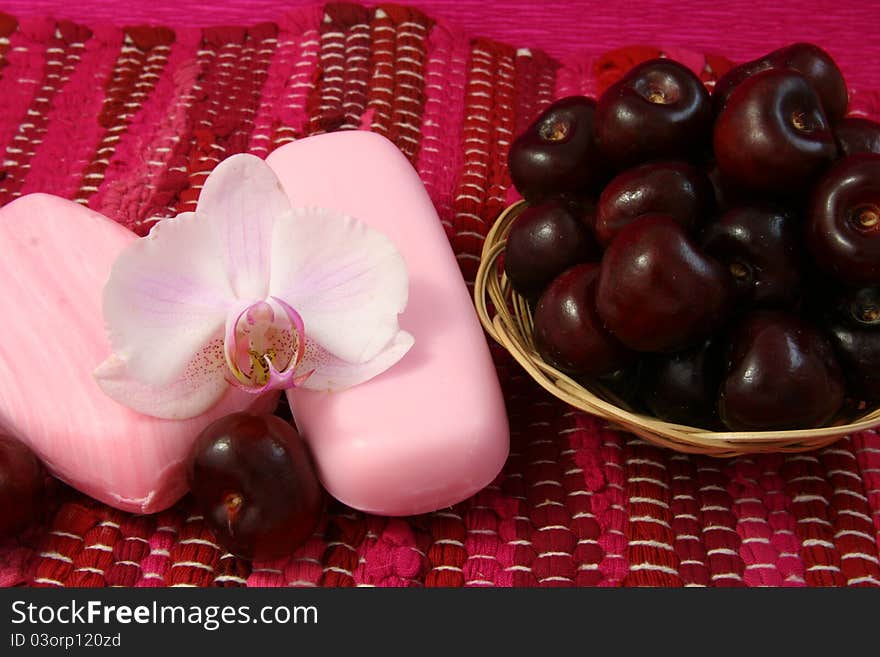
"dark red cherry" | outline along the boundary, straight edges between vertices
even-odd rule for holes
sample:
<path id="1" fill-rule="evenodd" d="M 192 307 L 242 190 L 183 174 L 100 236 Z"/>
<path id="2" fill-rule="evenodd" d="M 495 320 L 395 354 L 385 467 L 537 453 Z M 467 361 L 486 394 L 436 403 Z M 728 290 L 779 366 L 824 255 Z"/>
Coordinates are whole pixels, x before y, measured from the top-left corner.
<path id="1" fill-rule="evenodd" d="M 577 197 L 591 194 L 604 174 L 604 167 L 597 153 L 594 135 L 594 124 L 595 100 L 582 96 L 570 96 L 554 102 L 511 144 L 508 155 L 508 165 L 513 185 L 527 201 L 536 201 L 549 196 L 562 195 Z"/>
<path id="2" fill-rule="evenodd" d="M 665 421 L 713 430 L 718 427 L 717 406 L 718 391 L 724 374 L 724 366 L 720 339 L 710 338 L 702 343 L 688 349 L 671 354 L 649 355 L 642 369 L 642 394 L 646 405 L 653 415 Z"/>
<path id="3" fill-rule="evenodd" d="M 544 360 L 561 370 L 573 375 L 597 376 L 608 374 L 627 364 L 632 358 L 632 354 L 619 343 L 604 327 L 595 309 L 595 298 L 599 267 L 598 263 L 585 263 L 570 268 L 554 279 L 541 296 L 534 313 L 534 333 L 536 348 Z"/>
<path id="4" fill-rule="evenodd" d="M 858 153 L 880 153 L 880 123 L 865 118 L 855 117 L 845 117 L 835 127 L 835 133 L 842 157 Z"/>
<path id="5" fill-rule="evenodd" d="M 569 203 L 556 199 L 552 199 L 527 207 L 516 217 L 508 234 L 504 257 L 504 268 L 513 288 L 522 295 L 531 299 L 537 298 L 547 285 L 560 273 L 575 264 L 587 261 L 595 257 L 598 251 L 584 220 Z"/>
<path id="6" fill-rule="evenodd" d="M 188 482 L 196 503 L 220 543 L 232 553 L 245 559 L 260 560 L 276 558 L 290 554 L 311 536 L 320 519 L 323 506 L 323 493 L 306 446 L 294 427 L 277 416 L 236 413 L 217 420 L 202 432 L 191 449 L 188 465 Z"/>
<path id="7" fill-rule="evenodd" d="M 851 290 L 846 290 L 838 299 L 834 312 L 828 313 L 826 324 L 828 333 L 846 377 L 852 394 L 860 399 L 871 401 L 880 401 L 880 287 L 872 286 Z"/>
<path id="8" fill-rule="evenodd" d="M 760 192 L 789 196 L 802 194 L 836 157 L 837 147 L 818 97 L 805 77 L 793 71 L 769 69 L 748 78 L 735 89 L 715 122 L 713 143 L 717 163 L 722 174 L 735 185 Z"/>
<path id="9" fill-rule="evenodd" d="M 733 68 L 718 80 L 713 90 L 712 99 L 716 114 L 723 109 L 736 87 L 750 77 L 762 71 L 770 69 L 797 71 L 807 79 L 819 97 L 826 117 L 833 125 L 843 118 L 847 110 L 848 102 L 848 94 L 844 77 L 832 57 L 820 47 L 809 43 L 795 43 L 772 52 L 762 57 Z"/>
<path id="10" fill-rule="evenodd" d="M 787 210 L 771 205 L 736 206 L 706 228 L 702 243 L 705 251 L 727 267 L 731 273 L 740 306 L 793 307 L 801 297 L 802 279 L 801 227 L 795 216 Z"/>
<path id="11" fill-rule="evenodd" d="M 814 428 L 828 423 L 842 406 L 845 394 L 845 381 L 831 344 L 816 327 L 793 314 L 780 311 L 757 311 L 744 319 L 735 330 L 731 341 L 727 372 L 719 399 L 719 414 L 727 427 L 735 431 L 752 431 Z"/>
<path id="12" fill-rule="evenodd" d="M 38 519 L 43 509 L 45 493 L 45 474 L 41 464 L 35 455 L 25 444 L 10 436 L 0 435 L 0 539 L 17 535 Z"/>
<path id="13" fill-rule="evenodd" d="M 643 214 L 665 214 L 674 218 L 689 231 L 702 223 L 712 211 L 714 204 L 714 194 L 711 184 L 705 174 L 695 166 L 683 161 L 664 161 L 644 164 L 622 172 L 609 182 L 601 193 L 597 207 L 594 231 L 598 242 L 606 247 L 610 243 L 622 227 Z"/>
<path id="14" fill-rule="evenodd" d="M 712 113 L 709 94 L 702 82 L 689 68 L 671 59 L 660 58 L 646 61 L 634 67 L 623 77 L 604 92 L 597 103 L 595 118 L 596 139 L 600 150 L 617 169 L 623 169 L 653 159 L 686 159 L 702 156 L 707 149 L 711 133 Z"/>
<path id="15" fill-rule="evenodd" d="M 880 283 L 880 154 L 863 153 L 849 156 L 835 164 L 819 182 L 811 199 L 807 221 L 807 245 L 815 260 L 823 269 L 842 281 L 856 285 L 868 285 Z"/>
<path id="16" fill-rule="evenodd" d="M 756 195 L 747 191 L 735 185 L 726 177 L 721 172 L 716 162 L 714 161 L 706 165 L 706 175 L 711 184 L 713 189 L 716 212 L 722 213 L 738 205 L 742 205 Z"/>
<path id="17" fill-rule="evenodd" d="M 732 284 L 729 273 L 721 264 L 704 254 L 675 219 L 662 215 L 645 215 L 623 228 L 604 253 L 597 293 L 597 310 L 609 331 L 629 348 L 640 351 L 670 352 L 682 349 L 706 337 L 724 322 L 730 312 L 732 297 Z"/>
<path id="18" fill-rule="evenodd" d="M 592 390 L 601 397 L 623 409 L 639 412 L 646 412 L 641 399 L 641 372 L 643 368 L 640 359 L 636 359 L 624 366 L 606 374 L 597 377 L 585 378 L 580 379 L 581 384 L 585 387 Z"/>

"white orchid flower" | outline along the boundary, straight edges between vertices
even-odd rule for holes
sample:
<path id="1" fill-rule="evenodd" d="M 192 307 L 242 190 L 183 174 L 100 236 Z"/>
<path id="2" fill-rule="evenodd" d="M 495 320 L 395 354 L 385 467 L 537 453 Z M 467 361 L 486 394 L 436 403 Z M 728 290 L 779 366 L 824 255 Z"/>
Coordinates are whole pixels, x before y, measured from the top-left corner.
<path id="1" fill-rule="evenodd" d="M 296 386 L 316 390 L 339 390 L 362 383 L 396 364 L 413 345 L 413 337 L 399 328 L 398 317 L 408 302 L 408 277 L 404 259 L 387 237 L 353 218 L 326 209 L 293 207 L 272 169 L 260 158 L 240 153 L 221 162 L 205 181 L 196 210 L 160 221 L 146 237 L 136 240 L 119 255 L 104 289 L 103 310 L 113 354 L 95 370 L 96 381 L 109 396 L 142 414 L 179 420 L 201 414 L 217 402 L 231 384 L 257 394 Z"/>

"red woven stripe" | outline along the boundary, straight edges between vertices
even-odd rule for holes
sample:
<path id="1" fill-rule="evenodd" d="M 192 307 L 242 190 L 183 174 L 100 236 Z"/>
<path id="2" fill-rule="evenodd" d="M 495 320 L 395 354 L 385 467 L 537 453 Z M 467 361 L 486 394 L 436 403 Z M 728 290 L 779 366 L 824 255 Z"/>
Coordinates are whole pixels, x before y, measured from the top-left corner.
<path id="1" fill-rule="evenodd" d="M 433 22 L 417 10 L 386 4 L 381 9 L 388 17 L 394 30 L 394 56 L 393 77 L 391 81 L 391 102 L 386 134 L 412 162 L 416 161 L 422 137 L 420 130 L 425 102 L 425 68 L 427 52 L 427 36 Z"/>
<path id="2" fill-rule="evenodd" d="M 295 51 L 292 76 L 287 80 L 283 98 L 273 109 L 278 115 L 273 124 L 271 141 L 273 149 L 290 141 L 308 134 L 310 104 L 316 85 L 315 79 L 318 74 L 318 59 L 321 42 L 319 28 L 323 14 L 318 6 L 288 15 L 286 20 L 282 22 L 283 30 L 279 46 L 282 53 L 287 53 L 288 42 Z M 284 39 L 289 35 L 298 35 L 289 42 Z"/>
<path id="3" fill-rule="evenodd" d="M 74 200 L 85 202 L 98 190 L 115 148 L 130 124 L 132 118 L 152 91 L 168 59 L 171 44 L 174 40 L 174 33 L 166 28 L 133 27 L 128 29 L 120 55 L 111 77 L 107 82 L 103 108 L 97 120 L 104 132 L 93 159 L 84 171 L 79 189 Z"/>
<path id="4" fill-rule="evenodd" d="M 880 436 L 874 431 L 863 431 L 851 437 L 859 468 L 859 472 L 864 482 L 866 495 L 872 511 L 871 515 L 873 519 L 875 541 L 880 547 Z"/>
<path id="5" fill-rule="evenodd" d="M 833 526 L 828 513 L 832 490 L 830 485 L 822 476 L 822 471 L 817 456 L 810 454 L 798 454 L 786 458 L 782 471 L 785 482 L 785 491 L 792 500 L 792 511 L 795 517 L 797 531 L 802 543 L 801 556 L 805 564 L 805 575 L 806 583 L 811 586 L 839 586 L 845 583 L 841 570 L 839 556 L 835 548 Z"/>
<path id="6" fill-rule="evenodd" d="M 499 575 L 499 581 L 511 586 L 536 586 L 538 582 L 533 568 L 537 554 L 532 538 L 535 529 L 530 517 L 531 505 L 527 503 L 530 487 L 523 475 L 528 458 L 528 424 L 530 420 L 532 397 L 535 390 L 533 383 L 508 365 L 504 379 L 507 383 L 506 394 L 509 404 L 509 421 L 511 436 L 511 450 L 499 482 L 499 493 L 504 496 L 495 503 L 502 519 L 498 529 L 503 544 L 499 547 L 499 563 L 505 568 Z M 504 363 L 510 360 L 503 357 L 496 352 L 496 362 Z"/>
<path id="7" fill-rule="evenodd" d="M 324 550 L 323 531 L 310 539 L 288 560 L 284 570 L 285 585 L 298 587 L 317 586 L 322 575 L 322 565 L 320 560 Z"/>
<path id="8" fill-rule="evenodd" d="M 150 551 L 141 562 L 141 577 L 135 586 L 141 587 L 155 587 L 166 586 L 171 564 L 171 551 L 175 544 L 183 521 L 179 510 L 170 510 L 156 515 L 155 529 L 148 538 Z"/>
<path id="9" fill-rule="evenodd" d="M 463 567 L 466 561 L 467 555 L 465 548 L 466 533 L 461 517 L 454 509 L 432 513 L 431 532 L 433 543 L 427 552 L 428 570 L 425 579 L 425 585 L 433 587 L 459 587 L 464 585 Z"/>
<path id="10" fill-rule="evenodd" d="M 6 55 L 10 48 L 11 44 L 10 39 L 11 35 L 15 32 L 18 26 L 18 22 L 16 18 L 3 12 L 0 12 L 0 71 L 7 64 L 6 60 Z"/>
<path id="11" fill-rule="evenodd" d="M 134 586 L 140 578 L 142 573 L 140 564 L 149 552 L 150 548 L 148 538 L 153 529 L 154 521 L 153 517 L 135 516 L 130 516 L 122 519 L 119 528 L 119 537 L 113 548 L 113 564 L 106 570 L 106 583 L 110 586 L 120 586 L 127 587 Z"/>
<path id="12" fill-rule="evenodd" d="M 678 574 L 678 558 L 673 545 L 674 538 L 671 523 L 669 488 L 665 481 L 667 475 L 664 454 L 658 449 L 648 445 L 637 439 L 627 440 L 624 450 L 628 500 L 628 510 L 630 531 L 627 558 L 630 564 L 630 571 L 623 583 L 627 586 L 681 586 L 681 580 Z"/>
<path id="13" fill-rule="evenodd" d="M 320 586 L 330 586 L 351 587 L 355 585 L 353 574 L 358 564 L 358 555 L 356 546 L 363 540 L 367 529 L 360 520 L 360 514 L 353 512 L 344 512 L 337 510 L 329 519 L 325 536 L 327 541 L 325 550 L 322 556 L 323 574 L 320 582 Z"/>
<path id="14" fill-rule="evenodd" d="M 205 527 L 201 517 L 193 515 L 188 517 L 180 528 L 176 542 L 169 552 L 170 567 L 166 576 L 166 586 L 194 586 L 203 587 L 212 584 L 216 576 L 216 571 L 222 551 L 217 544 L 213 534 Z"/>
<path id="15" fill-rule="evenodd" d="M 592 586 L 598 584 L 602 577 L 599 566 L 604 556 L 604 551 L 600 544 L 600 527 L 592 507 L 592 492 L 601 484 L 601 466 L 596 457 L 598 443 L 589 430 L 588 415 L 572 410 L 562 414 L 559 425 L 560 448 L 559 461 L 563 476 L 562 482 L 566 493 L 566 504 L 570 517 L 568 525 L 576 542 L 573 557 L 576 570 L 574 583 L 579 586 Z"/>
<path id="16" fill-rule="evenodd" d="M 792 501 L 785 492 L 784 480 L 779 473 L 785 458 L 780 454 L 769 454 L 756 457 L 756 462 L 760 471 L 759 480 L 762 493 L 762 501 L 768 512 L 768 521 L 772 530 L 771 545 L 778 555 L 778 568 L 782 577 L 784 586 L 804 586 L 804 564 L 800 557 L 801 544 L 796 529 L 796 523 L 792 511 Z"/>
<path id="17" fill-rule="evenodd" d="M 368 82 L 371 74 L 370 38 L 369 25 L 371 14 L 366 7 L 349 3 L 333 3 L 327 5 L 321 27 L 321 44 L 319 58 L 319 67 L 313 93 L 309 96 L 308 105 L 310 118 L 309 134 L 332 131 L 344 127 L 354 128 L 360 125 L 360 119 L 366 107 Z"/>
<path id="18" fill-rule="evenodd" d="M 215 572 L 213 582 L 215 586 L 227 588 L 246 586 L 248 578 L 251 572 L 251 566 L 249 562 L 239 559 L 228 553 L 221 555 L 215 568 Z"/>
<path id="19" fill-rule="evenodd" d="M 511 48 L 485 40 L 478 40 L 473 43 L 465 101 L 465 114 L 463 130 L 464 165 L 459 180 L 455 199 L 452 243 L 466 282 L 472 282 L 479 264 L 479 254 L 485 234 L 504 204 L 504 196 L 510 184 L 506 164 L 507 152 L 511 143 L 515 126 L 515 52 Z"/>
<path id="20" fill-rule="evenodd" d="M 46 536 L 38 553 L 39 558 L 34 577 L 34 586 L 65 586 L 74 570 L 74 564 L 82 550 L 84 537 L 99 522 L 100 512 L 79 504 L 71 503 L 63 506 L 56 515 L 49 532 Z"/>
<path id="21" fill-rule="evenodd" d="M 554 98 L 554 94 L 558 64 L 541 51 L 520 50 L 516 59 L 516 96 L 517 100 L 516 113 L 516 123 L 514 129 L 514 136 L 520 135 L 537 116 Z"/>
<path id="22" fill-rule="evenodd" d="M 753 459 L 742 457 L 732 461 L 725 473 L 728 477 L 727 489 L 733 504 L 733 510 L 737 517 L 737 531 L 741 540 L 740 553 L 745 567 L 743 576 L 746 584 L 750 586 L 781 586 L 784 580 L 779 568 L 779 554 L 771 542 L 773 531 L 768 519 L 768 510 L 763 504 L 762 493 L 758 480 L 760 473 L 759 465 Z"/>
<path id="23" fill-rule="evenodd" d="M 100 522 L 83 536 L 83 545 L 82 549 L 75 559 L 73 572 L 66 584 L 73 587 L 94 587 L 106 585 L 106 572 L 114 562 L 113 549 L 117 542 L 121 537 L 119 530 L 119 523 L 122 519 L 122 512 L 111 512 L 106 514 Z"/>
<path id="24" fill-rule="evenodd" d="M 667 470 L 667 479 L 669 484 L 671 527 L 674 538 L 673 544 L 679 560 L 679 571 L 683 586 L 706 586 L 710 584 L 706 552 L 702 532 L 702 515 L 697 497 L 696 485 L 696 471 L 691 458 L 681 454 L 670 454 L 666 460 Z"/>
<path id="25" fill-rule="evenodd" d="M 820 461 L 825 470 L 824 475 L 832 487 L 830 519 L 834 527 L 834 543 L 840 559 L 841 571 L 847 585 L 880 586 L 880 563 L 869 502 L 859 470 L 851 439 L 846 439 L 820 451 Z"/>
<path id="26" fill-rule="evenodd" d="M 696 462 L 697 482 L 703 526 L 703 534 L 711 582 L 713 586 L 743 586 L 744 564 L 740 554 L 741 542 L 737 529 L 737 519 L 732 510 L 732 501 L 726 487 L 727 480 L 722 472 L 724 462 L 706 457 L 697 457 Z"/>
<path id="27" fill-rule="evenodd" d="M 188 186 L 180 192 L 173 214 L 194 210 L 204 181 L 216 164 L 230 155 L 246 151 L 262 87 L 274 48 L 277 29 L 273 24 L 262 24 L 246 30 L 233 28 L 210 28 L 205 31 L 204 46 L 208 55 L 213 55 L 202 85 L 203 100 L 193 116 L 193 141 L 185 155 Z"/>
<path id="28" fill-rule="evenodd" d="M 88 28 L 65 21 L 61 21 L 56 25 L 54 35 L 48 40 L 45 68 L 40 82 L 26 115 L 21 121 L 19 130 L 7 148 L 4 165 L 5 176 L 0 179 L 0 206 L 19 196 L 30 166 L 30 162 L 41 142 L 47 128 L 48 115 L 54 98 L 68 80 L 75 67 L 84 48 L 84 44 L 91 36 L 91 32 Z"/>
<path id="29" fill-rule="evenodd" d="M 322 15 L 318 7 L 309 7 L 286 15 L 284 20 L 279 21 L 277 37 L 266 39 L 266 48 L 274 48 L 274 54 L 269 65 L 259 104 L 254 120 L 254 128 L 250 137 L 249 152 L 263 157 L 282 144 L 304 134 L 305 99 L 317 53 L 318 35 L 317 29 Z"/>
<path id="30" fill-rule="evenodd" d="M 565 439 L 561 437 L 561 431 L 570 426 L 557 407 L 542 394 L 531 393 L 532 401 L 529 405 L 530 416 L 525 428 L 529 441 L 524 453 L 526 458 L 524 473 L 526 480 L 532 482 L 526 489 L 526 498 L 531 510 L 530 516 L 534 530 L 531 536 L 531 542 L 536 556 L 531 567 L 538 584 L 544 586 L 572 586 L 578 571 L 574 556 L 578 541 L 571 529 L 571 513 L 567 505 L 569 501 L 566 488 L 563 482 L 564 474 L 560 453 L 566 445 Z"/>

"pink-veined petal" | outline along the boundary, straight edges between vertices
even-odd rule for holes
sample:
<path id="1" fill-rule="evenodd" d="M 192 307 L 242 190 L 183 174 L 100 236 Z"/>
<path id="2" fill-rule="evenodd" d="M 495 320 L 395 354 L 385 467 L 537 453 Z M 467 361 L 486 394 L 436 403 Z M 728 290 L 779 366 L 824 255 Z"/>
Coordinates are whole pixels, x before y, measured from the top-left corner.
<path id="1" fill-rule="evenodd" d="M 291 204 L 274 172 L 261 158 L 247 154 L 236 154 L 222 161 L 211 173 L 205 182 L 198 201 L 196 212 L 209 221 L 217 239 L 218 255 L 224 264 L 233 290 L 239 299 L 261 299 L 267 296 L 269 283 L 271 244 L 274 223 L 278 218 L 291 214 Z"/>
<path id="2" fill-rule="evenodd" d="M 307 377 L 297 383 L 300 388 L 318 391 L 339 391 L 362 383 L 382 373 L 400 361 L 414 344 L 414 337 L 405 331 L 399 331 L 385 347 L 369 361 L 362 363 L 347 362 L 335 356 L 307 338 L 305 354 L 297 370 L 297 375 Z"/>
<path id="3" fill-rule="evenodd" d="M 399 331 L 398 316 L 405 308 L 408 296 L 408 279 L 405 261 L 391 241 L 382 233 L 349 216 L 321 208 L 297 208 L 291 216 L 276 223 L 273 237 L 270 293 L 296 308 L 302 317 L 308 337 L 343 361 L 351 363 L 367 363 L 376 357 Z"/>
<path id="4" fill-rule="evenodd" d="M 169 384 L 160 386 L 147 385 L 132 377 L 126 363 L 114 355 L 105 360 L 93 373 L 100 388 L 114 400 L 140 413 L 164 419 L 180 420 L 197 416 L 208 410 L 218 402 L 230 385 L 225 378 L 225 364 L 221 339 L 214 339 L 187 364 L 181 377 Z"/>
<path id="5" fill-rule="evenodd" d="M 103 292 L 103 314 L 113 352 L 126 363 L 128 374 L 149 386 L 160 386 L 176 380 L 195 355 L 224 325 L 227 309 L 235 300 L 223 263 L 216 255 L 210 224 L 194 213 L 185 213 L 158 222 L 148 236 L 132 242 L 115 261 Z"/>

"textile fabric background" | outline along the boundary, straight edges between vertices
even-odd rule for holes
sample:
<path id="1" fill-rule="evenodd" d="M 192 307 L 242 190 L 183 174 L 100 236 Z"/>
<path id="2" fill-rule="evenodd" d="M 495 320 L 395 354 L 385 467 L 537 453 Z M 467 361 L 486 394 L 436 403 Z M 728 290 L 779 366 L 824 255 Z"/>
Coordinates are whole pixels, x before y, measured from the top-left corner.
<path id="1" fill-rule="evenodd" d="M 267 16 L 257 3 L 250 17 L 226 13 L 223 5 L 197 14 L 167 15 L 170 27 L 136 25 L 100 2 L 67 7 L 77 22 L 33 15 L 40 5 L 9 3 L 22 14 L 0 16 L 0 205 L 29 192 L 48 191 L 85 204 L 143 235 L 151 218 L 193 209 L 206 173 L 224 157 L 243 150 L 263 156 L 286 142 L 323 131 L 364 128 L 389 136 L 411 160 L 434 201 L 466 280 L 473 281 L 484 236 L 502 207 L 511 184 L 504 164 L 511 139 L 552 99 L 576 93 L 596 94 L 639 60 L 665 54 L 691 67 L 709 84 L 731 64 L 723 55 L 755 56 L 806 30 L 804 17 L 761 26 L 761 40 L 735 44 L 738 23 L 714 24 L 711 34 L 700 27 L 727 11 L 709 9 L 668 30 L 651 18 L 673 14 L 658 2 L 620 24 L 592 5 L 583 5 L 582 50 L 556 54 L 522 46 L 547 34 L 522 27 L 503 41 L 459 29 L 429 13 L 390 4 L 375 9 L 348 3 L 304 7 Z M 186 498 L 169 511 L 147 517 L 120 513 L 57 484 L 45 523 L 0 547 L 0 584 L 46 586 L 370 586 L 813 586 L 880 585 L 880 436 L 865 431 L 814 453 L 717 460 L 661 450 L 570 408 L 541 391 L 500 348 L 492 345 L 511 420 L 512 451 L 503 471 L 487 489 L 457 506 L 412 518 L 383 518 L 333 504 L 318 532 L 294 556 L 269 563 L 247 563 L 222 551 Z M 855 35 L 871 26 L 867 9 L 855 9 L 818 36 L 848 67 L 854 112 L 877 117 L 879 80 L 868 42 L 838 41 L 835 35 Z M 571 5 L 554 2 L 531 9 L 571 18 Z M 742 35 L 758 35 L 744 13 Z M 511 28 L 486 19 L 486 29 Z M 437 3 L 437 12 L 450 11 L 450 3 Z M 629 41 L 615 39 L 619 28 Z"/>

